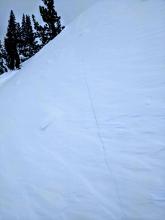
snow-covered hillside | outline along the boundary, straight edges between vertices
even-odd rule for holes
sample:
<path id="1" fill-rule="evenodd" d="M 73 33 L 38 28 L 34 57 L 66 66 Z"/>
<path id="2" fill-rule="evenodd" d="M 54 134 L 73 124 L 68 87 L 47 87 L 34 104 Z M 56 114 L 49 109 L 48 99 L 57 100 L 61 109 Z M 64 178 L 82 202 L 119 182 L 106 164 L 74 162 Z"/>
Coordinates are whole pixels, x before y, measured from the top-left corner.
<path id="1" fill-rule="evenodd" d="M 64 30 L 62 34 L 43 49 L 40 53 L 24 64 L 22 69 L 9 78 L 4 74 L 0 79 L 0 210 L 0 220 L 141 220 L 164 220 L 165 212 L 165 100 L 165 24 L 165 2 L 161 0 L 150 0 L 146 1 L 138 0 L 101 0 L 83 14 Z"/>

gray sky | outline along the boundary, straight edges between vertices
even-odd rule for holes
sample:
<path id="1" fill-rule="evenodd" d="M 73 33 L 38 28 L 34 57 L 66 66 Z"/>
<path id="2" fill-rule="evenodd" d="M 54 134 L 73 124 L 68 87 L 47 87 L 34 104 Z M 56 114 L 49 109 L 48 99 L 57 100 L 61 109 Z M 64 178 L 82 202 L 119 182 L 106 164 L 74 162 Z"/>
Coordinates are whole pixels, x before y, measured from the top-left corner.
<path id="1" fill-rule="evenodd" d="M 13 9 L 15 13 L 17 20 L 21 18 L 23 13 L 27 13 L 30 15 L 34 13 L 34 14 L 39 16 L 38 7 L 38 5 L 42 3 L 42 1 L 40 0 L 0 0 L 0 39 L 6 31 L 9 15 L 11 9 Z M 61 15 L 65 25 L 67 24 L 74 19 L 74 17 L 81 13 L 81 12 L 92 4 L 98 0 L 55 0 L 55 3 L 56 9 L 59 15 Z"/>

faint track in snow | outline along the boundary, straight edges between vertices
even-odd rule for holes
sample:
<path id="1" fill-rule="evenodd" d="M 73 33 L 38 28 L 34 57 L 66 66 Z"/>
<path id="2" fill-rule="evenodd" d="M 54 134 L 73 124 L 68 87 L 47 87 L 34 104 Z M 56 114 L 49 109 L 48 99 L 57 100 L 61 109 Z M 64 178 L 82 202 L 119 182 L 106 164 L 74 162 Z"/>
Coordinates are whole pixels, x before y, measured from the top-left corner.
<path id="1" fill-rule="evenodd" d="M 115 187 L 116 194 L 119 204 L 119 205 L 121 212 L 121 220 L 126 219 L 125 213 L 124 212 L 120 195 L 119 190 L 118 184 L 114 174 L 109 164 L 107 157 L 107 153 L 106 148 L 101 132 L 101 128 L 97 116 L 93 100 L 91 92 L 87 78 L 85 72 L 82 73 L 83 77 L 86 88 L 88 95 L 89 100 L 91 108 L 92 114 L 93 115 L 96 126 L 97 131 L 97 135 L 100 142 L 103 154 L 103 157 L 105 165 L 106 166 L 110 176 L 111 176 L 114 183 L 114 187 Z M 82 66 L 84 66 L 83 63 Z"/>

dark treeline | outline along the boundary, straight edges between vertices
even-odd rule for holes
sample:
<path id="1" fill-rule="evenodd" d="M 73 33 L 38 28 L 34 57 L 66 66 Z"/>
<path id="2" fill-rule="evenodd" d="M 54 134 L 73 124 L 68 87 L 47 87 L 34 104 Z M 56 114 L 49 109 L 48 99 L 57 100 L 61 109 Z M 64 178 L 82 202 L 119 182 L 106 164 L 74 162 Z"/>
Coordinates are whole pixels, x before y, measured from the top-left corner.
<path id="1" fill-rule="evenodd" d="M 0 75 L 9 70 L 13 70 L 21 68 L 21 63 L 32 57 L 35 54 L 45 45 L 51 40 L 55 38 L 64 28 L 61 24 L 61 18 L 56 12 L 54 4 L 54 0 L 42 0 L 44 6 L 39 6 L 40 14 L 44 23 L 44 25 L 39 24 L 34 15 L 30 16 L 25 14 L 22 15 L 22 19 L 21 23 L 17 22 L 13 11 L 11 10 L 9 19 L 8 23 L 7 32 L 3 42 L 0 41 Z"/>

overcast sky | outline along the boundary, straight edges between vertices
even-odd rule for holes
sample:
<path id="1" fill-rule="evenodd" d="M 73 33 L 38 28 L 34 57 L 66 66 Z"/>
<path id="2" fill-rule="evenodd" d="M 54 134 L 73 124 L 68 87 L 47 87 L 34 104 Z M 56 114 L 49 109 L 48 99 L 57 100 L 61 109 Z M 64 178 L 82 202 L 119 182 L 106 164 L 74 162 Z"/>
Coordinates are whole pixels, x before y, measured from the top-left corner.
<path id="1" fill-rule="evenodd" d="M 2 36 L 6 31 L 10 10 L 12 9 L 14 10 L 17 20 L 21 18 L 23 13 L 27 13 L 30 15 L 33 13 L 39 16 L 38 7 L 38 6 L 43 1 L 39 0 L 0 0 L 0 38 L 2 38 Z M 63 18 L 64 22 L 65 25 L 69 23 L 76 16 L 80 13 L 86 8 L 90 6 L 92 4 L 98 0 L 55 0 L 55 3 L 56 9 L 59 15 Z"/>

